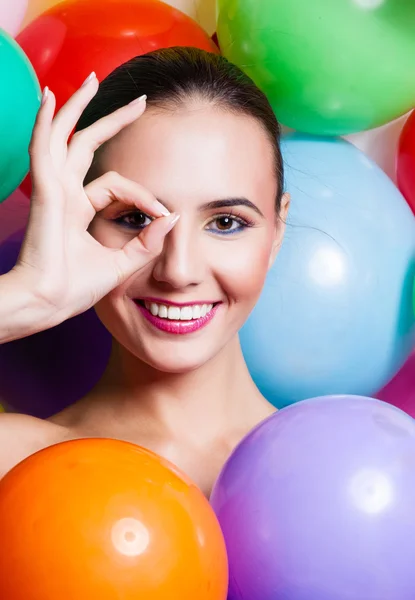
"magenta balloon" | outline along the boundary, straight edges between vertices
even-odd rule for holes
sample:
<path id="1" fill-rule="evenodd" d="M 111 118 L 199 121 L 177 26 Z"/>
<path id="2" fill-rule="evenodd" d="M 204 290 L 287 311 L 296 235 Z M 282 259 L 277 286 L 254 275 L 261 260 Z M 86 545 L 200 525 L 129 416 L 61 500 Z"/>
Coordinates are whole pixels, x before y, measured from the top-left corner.
<path id="1" fill-rule="evenodd" d="M 405 364 L 395 377 L 376 395 L 379 399 L 390 403 L 406 412 L 413 417 L 415 417 L 415 351 L 408 359 Z"/>
<path id="2" fill-rule="evenodd" d="M 29 213 L 30 203 L 26 195 L 18 188 L 6 200 L 0 204 L 0 243 L 4 241 L 16 232 L 25 229 Z"/>
<path id="3" fill-rule="evenodd" d="M 23 339 L 0 345 L 0 398 L 14 411 L 45 418 L 61 410 L 87 393 L 95 384 L 101 376 L 106 366 L 110 353 L 111 337 L 102 325 L 93 310 L 90 310 L 49 330 Z M 0 245 L 0 275 L 11 269 L 16 261 L 24 233 L 18 232 Z"/>
<path id="4" fill-rule="evenodd" d="M 290 405 L 264 421 L 243 440 L 228 460 L 212 492 L 211 503 L 219 519 L 227 545 L 230 573 L 229 600 L 413 600 L 415 585 L 415 421 L 404 412 L 379 400 L 353 396 L 326 396 Z"/>

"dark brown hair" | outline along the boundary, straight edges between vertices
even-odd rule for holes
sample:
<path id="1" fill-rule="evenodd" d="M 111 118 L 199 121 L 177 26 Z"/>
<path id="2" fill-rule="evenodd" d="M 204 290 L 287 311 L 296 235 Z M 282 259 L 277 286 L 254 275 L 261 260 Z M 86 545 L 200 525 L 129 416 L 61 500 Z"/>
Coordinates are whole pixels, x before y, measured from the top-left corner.
<path id="1" fill-rule="evenodd" d="M 146 94 L 148 107 L 174 108 L 193 98 L 201 98 L 236 113 L 242 113 L 254 118 L 260 123 L 268 137 L 275 157 L 275 170 L 278 187 L 275 209 L 279 212 L 284 183 L 283 164 L 280 147 L 280 126 L 265 95 L 246 74 L 224 57 L 195 48 L 185 47 L 174 47 L 154 51 L 134 58 L 120 66 L 101 82 L 98 92 L 86 108 L 77 125 L 77 131 L 87 127 L 102 117 L 127 104 L 137 97 Z"/>

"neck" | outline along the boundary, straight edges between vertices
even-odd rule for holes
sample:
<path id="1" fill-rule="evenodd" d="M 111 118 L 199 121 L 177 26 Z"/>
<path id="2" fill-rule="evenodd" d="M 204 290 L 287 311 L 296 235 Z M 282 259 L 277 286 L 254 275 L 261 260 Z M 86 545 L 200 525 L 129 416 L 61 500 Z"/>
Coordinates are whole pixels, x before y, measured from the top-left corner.
<path id="1" fill-rule="evenodd" d="M 213 437 L 231 428 L 242 429 L 263 418 L 265 412 L 271 412 L 270 407 L 260 394 L 253 382 L 245 363 L 239 343 L 239 339 L 236 335 L 215 357 L 194 371 L 177 374 L 161 372 L 140 361 L 115 341 L 109 365 L 103 379 L 94 391 L 100 398 L 105 397 L 108 403 L 113 404 L 119 420 L 123 415 L 130 420 L 136 416 L 154 424 L 166 431 L 171 431 L 178 435 L 181 431 L 188 437 L 193 431 L 195 436 Z"/>

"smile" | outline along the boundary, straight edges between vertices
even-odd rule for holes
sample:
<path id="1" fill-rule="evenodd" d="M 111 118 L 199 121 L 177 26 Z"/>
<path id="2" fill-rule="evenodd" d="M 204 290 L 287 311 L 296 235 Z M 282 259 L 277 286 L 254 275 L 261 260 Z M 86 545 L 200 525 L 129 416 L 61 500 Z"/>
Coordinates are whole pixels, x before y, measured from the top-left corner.
<path id="1" fill-rule="evenodd" d="M 184 334 L 191 333 L 204 327 L 214 318 L 220 303 L 206 303 L 183 305 L 179 305 L 165 304 L 151 300 L 134 300 L 135 304 L 143 315 L 153 326 L 162 331 L 172 334 Z"/>

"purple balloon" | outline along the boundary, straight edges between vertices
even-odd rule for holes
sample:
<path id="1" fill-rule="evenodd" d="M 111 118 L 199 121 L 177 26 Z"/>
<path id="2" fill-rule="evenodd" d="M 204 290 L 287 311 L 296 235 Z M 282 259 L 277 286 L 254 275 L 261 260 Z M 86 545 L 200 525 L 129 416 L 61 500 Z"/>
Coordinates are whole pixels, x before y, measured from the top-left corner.
<path id="1" fill-rule="evenodd" d="M 326 396 L 297 403 L 283 409 L 263 422 L 244 439 L 229 458 L 213 490 L 211 500 L 223 530 L 228 550 L 230 570 L 229 600 L 414 600 L 415 587 L 415 421 L 404 412 L 379 400 L 354 396 Z"/>
<path id="2" fill-rule="evenodd" d="M 0 401 L 5 402 L 11 410 L 39 417 L 46 418 L 78 400 L 92 388 L 103 374 L 109 357 L 111 346 L 111 336 L 103 326 L 92 309 L 69 320 L 54 328 L 23 339 L 0 345 Z M 20 249 L 23 233 L 19 232 L 0 244 L 0 275 L 6 273 L 14 266 Z"/>

